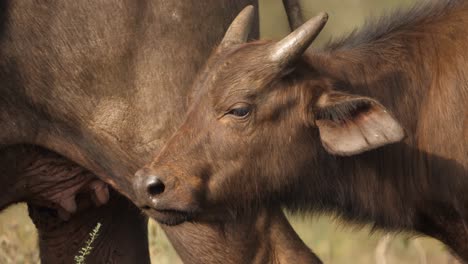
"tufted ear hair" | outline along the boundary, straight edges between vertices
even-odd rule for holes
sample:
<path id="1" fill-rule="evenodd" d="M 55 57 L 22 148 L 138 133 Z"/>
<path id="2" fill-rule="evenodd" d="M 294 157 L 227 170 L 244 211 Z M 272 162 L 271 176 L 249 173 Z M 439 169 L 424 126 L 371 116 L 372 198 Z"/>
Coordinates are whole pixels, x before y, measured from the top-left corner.
<path id="1" fill-rule="evenodd" d="M 399 123 L 386 108 L 377 101 L 371 98 L 353 95 L 337 92 L 326 92 L 319 97 L 314 110 L 315 124 L 319 128 L 320 138 L 325 149 L 332 154 L 345 156 L 357 154 L 389 144 L 401 141 L 404 137 L 404 131 Z"/>

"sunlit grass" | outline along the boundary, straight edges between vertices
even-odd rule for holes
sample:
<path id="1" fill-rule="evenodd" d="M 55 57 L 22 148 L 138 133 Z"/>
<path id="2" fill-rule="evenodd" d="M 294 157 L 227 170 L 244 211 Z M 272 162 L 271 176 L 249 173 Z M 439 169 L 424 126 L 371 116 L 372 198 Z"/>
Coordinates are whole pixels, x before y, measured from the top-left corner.
<path id="1" fill-rule="evenodd" d="M 39 256 L 37 246 L 37 233 L 35 228 L 28 216 L 26 206 L 23 204 L 15 206 L 12 206 L 8 208 L 0 213 L 0 263 L 5 264 L 28 263 L 39 263 Z"/>

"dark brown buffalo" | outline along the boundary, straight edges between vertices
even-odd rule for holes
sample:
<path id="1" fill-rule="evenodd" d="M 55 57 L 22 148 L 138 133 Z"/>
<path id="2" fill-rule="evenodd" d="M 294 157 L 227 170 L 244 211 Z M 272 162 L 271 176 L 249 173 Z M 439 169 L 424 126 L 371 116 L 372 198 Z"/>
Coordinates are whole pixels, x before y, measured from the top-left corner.
<path id="1" fill-rule="evenodd" d="M 2 1 L 0 11 L 0 128 L 0 209 L 18 201 L 28 201 L 31 216 L 39 231 L 41 258 L 43 263 L 71 263 L 96 223 L 102 222 L 101 232 L 86 263 L 149 263 L 146 230 L 147 219 L 125 198 L 111 190 L 109 195 L 104 181 L 133 200 L 135 195 L 132 188 L 133 175 L 162 145 L 183 119 L 188 84 L 192 82 L 196 72 L 209 55 L 210 50 L 219 42 L 233 17 L 247 4 L 257 4 L 253 0 L 164 1 L 67 1 L 40 3 L 33 1 Z M 185 263 L 263 263 L 291 259 L 301 263 L 315 263 L 320 262 L 294 233 L 279 207 L 264 209 L 252 216 L 239 218 L 237 222 L 211 222 L 191 223 L 167 229 L 168 234 Z M 109 199 L 109 203 L 98 208 L 93 205 L 105 203 Z"/>
<path id="2" fill-rule="evenodd" d="M 432 2 L 381 19 L 339 41 L 331 43 L 325 48 L 304 53 L 326 22 L 327 14 L 320 14 L 280 41 L 244 43 L 244 38 L 234 39 L 227 35 L 230 45 L 222 45 L 215 52 L 195 82 L 186 119 L 153 162 L 137 175 L 148 185 L 136 185 L 138 191 L 147 191 L 140 201 L 155 218 L 175 224 L 182 221 L 181 214 L 192 220 L 223 216 L 222 211 L 254 210 L 258 205 L 272 206 L 280 203 L 293 210 L 336 213 L 346 219 L 361 223 L 373 223 L 375 227 L 390 230 L 415 232 L 435 237 L 448 245 L 461 257 L 468 261 L 468 110 L 468 2 L 459 0 L 445 0 Z"/>

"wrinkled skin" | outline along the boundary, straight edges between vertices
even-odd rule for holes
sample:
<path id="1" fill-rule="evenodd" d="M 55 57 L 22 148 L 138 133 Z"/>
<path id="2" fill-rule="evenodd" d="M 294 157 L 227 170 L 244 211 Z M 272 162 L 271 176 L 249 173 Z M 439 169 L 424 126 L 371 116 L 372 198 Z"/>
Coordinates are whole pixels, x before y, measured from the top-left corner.
<path id="1" fill-rule="evenodd" d="M 40 258 L 42 263 L 75 263 L 74 258 L 89 237 L 90 232 L 98 222 L 102 224 L 98 240 L 93 244 L 95 249 L 86 259 L 86 263 L 149 263 L 148 245 L 146 237 L 147 220 L 131 202 L 114 192 L 109 194 L 108 188 L 92 174 L 81 167 L 57 154 L 38 147 L 27 145 L 18 145 L 4 148 L 0 152 L 0 181 L 3 183 L 0 188 L 0 209 L 17 202 L 28 202 L 30 216 L 38 230 L 39 238 Z M 115 221 L 115 216 L 119 216 L 119 220 Z"/>
<path id="2" fill-rule="evenodd" d="M 432 236 L 444 242 L 462 258 L 468 261 L 468 232 L 466 228 L 468 199 L 468 136 L 467 113 L 468 88 L 466 81 L 468 74 L 467 38 L 468 4 L 464 1 L 453 0 L 428 3 L 407 13 L 383 19 L 380 26 L 373 26 L 319 51 L 303 54 L 326 21 L 325 13 L 310 20 L 305 27 L 278 42 L 258 42 L 233 45 L 227 49 L 215 51 L 193 85 L 194 94 L 185 120 L 155 159 L 137 174 L 142 182 L 159 183 L 159 191 L 149 187 L 142 202 L 153 216 L 163 221 L 178 225 L 184 221 L 220 217 L 222 211 L 254 210 L 259 206 L 283 204 L 291 209 L 334 213 L 359 223 L 370 223 L 387 230 L 405 231 Z"/>
<path id="3" fill-rule="evenodd" d="M 70 1 L 42 4 L 25 0 L 1 2 L 0 17 L 0 74 L 2 81 L 0 88 L 0 150 L 6 170 L 1 173 L 2 186 L 15 186 L 3 190 L 0 202 L 2 208 L 19 201 L 27 201 L 32 219 L 39 230 L 42 263 L 70 263 L 96 222 L 102 222 L 103 233 L 86 263 L 148 263 L 146 228 L 147 219 L 131 205 L 127 198 L 135 200 L 133 189 L 133 175 L 162 145 L 182 120 L 189 83 L 212 49 L 220 40 L 230 22 L 243 6 L 257 1 L 240 0 L 218 1 L 94 1 L 90 2 Z M 182 227 L 165 228 L 185 263 L 219 263 L 231 259 L 241 262 L 262 263 L 276 261 L 275 258 L 290 259 L 297 258 L 300 263 L 320 263 L 289 226 L 282 212 L 277 208 L 262 210 L 261 215 L 238 216 L 239 222 L 218 222 L 188 223 Z M 287 241 L 264 237 L 251 243 L 242 243 L 253 237 L 260 237 L 263 233 L 283 235 Z M 108 203 L 102 206 L 99 197 L 107 188 L 104 182 L 112 187 Z M 204 252 L 220 252 L 212 255 L 197 254 Z M 118 196 L 112 189 L 116 190 L 127 197 Z"/>
<path id="4" fill-rule="evenodd" d="M 0 200 L 0 210 L 13 203 L 28 202 L 56 210 L 63 220 L 68 220 L 73 212 L 77 211 L 76 199 L 75 198 L 77 194 L 82 194 L 86 196 L 92 197 L 95 205 L 100 206 L 107 203 L 109 195 L 107 186 L 100 181 L 90 172 L 57 154 L 39 147 L 28 145 L 16 145 L 3 148 L 0 154 L 0 160 L 2 167 L 0 178 L 2 185 Z"/>

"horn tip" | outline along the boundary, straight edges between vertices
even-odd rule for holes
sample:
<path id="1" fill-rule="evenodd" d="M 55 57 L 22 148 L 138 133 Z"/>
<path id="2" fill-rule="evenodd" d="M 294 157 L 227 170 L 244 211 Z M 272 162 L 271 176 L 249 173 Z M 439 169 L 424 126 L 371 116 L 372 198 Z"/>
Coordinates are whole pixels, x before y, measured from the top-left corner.
<path id="1" fill-rule="evenodd" d="M 248 37 L 248 35 L 252 26 L 254 18 L 254 13 L 255 9 L 253 5 L 248 5 L 243 8 L 237 16 L 236 16 L 227 30 L 224 37 L 221 42 L 219 46 L 223 48 L 236 44 L 245 43 Z"/>
<path id="2" fill-rule="evenodd" d="M 238 15 L 238 17 L 242 17 L 246 19 L 248 21 L 253 19 L 253 17 L 255 9 L 253 5 L 248 5 L 242 9 Z"/>
<path id="3" fill-rule="evenodd" d="M 321 23 L 326 23 L 328 20 L 329 16 L 327 12 L 321 11 L 323 12 L 321 12 L 316 16 L 317 20 L 321 21 Z"/>
<path id="4" fill-rule="evenodd" d="M 249 15 L 254 12 L 254 6 L 252 5 L 248 5 L 242 9 L 241 13 L 248 13 Z"/>
<path id="5" fill-rule="evenodd" d="M 316 29 L 320 29 L 316 32 L 318 33 L 320 32 L 322 28 L 326 25 L 327 22 L 329 17 L 328 13 L 322 11 L 304 24 L 313 25 L 314 31 L 316 31 Z"/>

